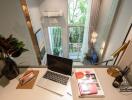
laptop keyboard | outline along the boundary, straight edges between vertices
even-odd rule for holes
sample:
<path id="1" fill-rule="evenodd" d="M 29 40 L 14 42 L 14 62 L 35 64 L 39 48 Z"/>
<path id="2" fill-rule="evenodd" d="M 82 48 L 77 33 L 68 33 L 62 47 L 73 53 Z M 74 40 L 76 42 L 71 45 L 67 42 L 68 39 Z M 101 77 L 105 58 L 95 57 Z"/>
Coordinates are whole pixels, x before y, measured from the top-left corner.
<path id="1" fill-rule="evenodd" d="M 69 77 L 64 76 L 59 74 L 48 71 L 47 71 L 45 75 L 42 77 L 48 79 L 61 84 L 66 85 L 68 81 Z"/>

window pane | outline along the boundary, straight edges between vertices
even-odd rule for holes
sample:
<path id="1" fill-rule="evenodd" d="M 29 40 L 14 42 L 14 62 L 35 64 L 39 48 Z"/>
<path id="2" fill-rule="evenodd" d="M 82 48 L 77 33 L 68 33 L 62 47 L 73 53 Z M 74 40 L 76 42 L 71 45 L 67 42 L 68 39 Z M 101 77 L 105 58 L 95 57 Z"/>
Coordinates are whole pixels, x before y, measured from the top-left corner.
<path id="1" fill-rule="evenodd" d="M 68 16 L 69 32 L 69 58 L 70 58 L 74 60 L 80 61 L 81 51 L 83 40 L 84 28 L 86 20 L 87 10 L 88 4 L 87 0 L 68 0 Z"/>
<path id="2" fill-rule="evenodd" d="M 76 26 L 74 27 L 69 27 L 69 58 L 73 59 L 74 60 L 80 60 L 81 52 L 82 45 L 83 39 L 84 27 L 82 26 Z"/>
<path id="3" fill-rule="evenodd" d="M 49 34 L 50 38 L 50 42 L 51 50 L 52 54 L 58 56 L 62 56 L 63 55 L 62 46 L 62 37 L 61 39 L 62 35 L 61 37 L 62 33 L 62 28 L 60 27 L 48 27 Z"/>
<path id="4" fill-rule="evenodd" d="M 87 5 L 88 7 L 87 0 L 68 0 L 68 24 L 73 25 L 84 25 L 85 23 L 86 16 L 87 10 Z"/>

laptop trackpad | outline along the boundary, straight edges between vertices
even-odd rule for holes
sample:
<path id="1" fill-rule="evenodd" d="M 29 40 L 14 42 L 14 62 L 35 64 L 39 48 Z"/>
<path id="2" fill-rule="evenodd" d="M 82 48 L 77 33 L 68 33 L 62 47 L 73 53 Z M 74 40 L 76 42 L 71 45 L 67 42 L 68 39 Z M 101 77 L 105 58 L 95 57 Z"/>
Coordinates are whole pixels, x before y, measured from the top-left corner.
<path id="1" fill-rule="evenodd" d="M 41 78 L 38 83 L 37 85 L 48 90 L 63 96 L 64 94 L 65 96 L 66 91 L 66 87 L 68 86 L 60 84 L 49 80 L 44 78 Z"/>

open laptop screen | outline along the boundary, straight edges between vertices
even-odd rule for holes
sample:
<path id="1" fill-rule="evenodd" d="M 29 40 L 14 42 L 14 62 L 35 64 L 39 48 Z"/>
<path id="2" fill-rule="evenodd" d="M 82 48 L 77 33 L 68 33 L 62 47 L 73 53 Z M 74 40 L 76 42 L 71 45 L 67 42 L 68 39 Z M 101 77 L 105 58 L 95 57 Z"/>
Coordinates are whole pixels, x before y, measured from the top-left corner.
<path id="1" fill-rule="evenodd" d="M 70 59 L 60 57 L 48 54 L 47 55 L 47 63 L 48 69 L 49 69 L 56 72 L 67 75 L 71 75 L 72 71 L 72 65 L 73 61 Z"/>

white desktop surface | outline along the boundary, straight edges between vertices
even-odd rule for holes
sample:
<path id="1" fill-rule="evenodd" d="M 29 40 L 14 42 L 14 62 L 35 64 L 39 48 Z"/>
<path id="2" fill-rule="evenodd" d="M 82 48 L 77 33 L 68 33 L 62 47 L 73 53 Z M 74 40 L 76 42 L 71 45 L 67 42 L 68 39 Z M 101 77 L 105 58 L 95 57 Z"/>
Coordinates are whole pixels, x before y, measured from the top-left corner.
<path id="1" fill-rule="evenodd" d="M 33 89 L 16 89 L 16 87 L 19 82 L 18 83 L 18 78 L 11 80 L 9 84 L 5 87 L 3 88 L 1 85 L 0 88 L 0 100 L 74 100 L 71 98 L 73 97 L 67 94 L 65 96 L 61 96 L 54 93 L 46 90 L 37 86 L 36 84 L 39 79 L 43 76 L 46 70 L 46 68 L 34 68 L 34 70 L 37 69 L 35 70 L 39 70 L 39 74 L 35 83 L 33 87 Z"/>
<path id="2" fill-rule="evenodd" d="M 0 86 L 0 100 L 132 100 L 132 93 L 129 95 L 125 94 L 124 96 L 122 93 L 120 93 L 118 89 L 116 89 L 112 86 L 113 78 L 107 74 L 106 69 L 107 68 L 95 68 L 96 73 L 98 76 L 100 82 L 104 91 L 105 97 L 101 98 L 79 98 L 77 92 L 76 93 L 77 89 L 75 82 L 75 77 L 73 76 L 71 80 L 71 84 L 73 95 L 71 96 L 67 94 L 64 96 L 63 97 L 51 92 L 37 86 L 36 87 L 36 82 L 35 84 L 33 88 L 34 89 L 16 89 L 16 87 L 18 83 L 18 78 L 11 80 L 9 84 L 5 87 Z M 46 68 L 39 68 L 36 70 L 40 70 L 39 74 L 36 81 L 37 82 L 43 75 L 46 70 Z M 79 69 L 78 67 L 77 70 Z"/>
<path id="3" fill-rule="evenodd" d="M 97 76 L 104 92 L 104 97 L 100 97 L 99 99 L 99 97 L 95 98 L 79 98 L 77 92 L 74 91 L 77 91 L 77 84 L 74 83 L 76 83 L 75 74 L 73 77 L 71 81 L 71 83 L 72 87 L 71 85 L 73 92 L 73 100 L 132 100 L 132 92 L 127 93 L 123 93 L 119 92 L 119 89 L 117 89 L 112 86 L 112 81 L 113 83 L 114 78 L 107 74 L 107 68 L 94 68 Z M 80 68 L 74 70 L 86 70 L 86 68 L 82 69 L 78 69 Z"/>

